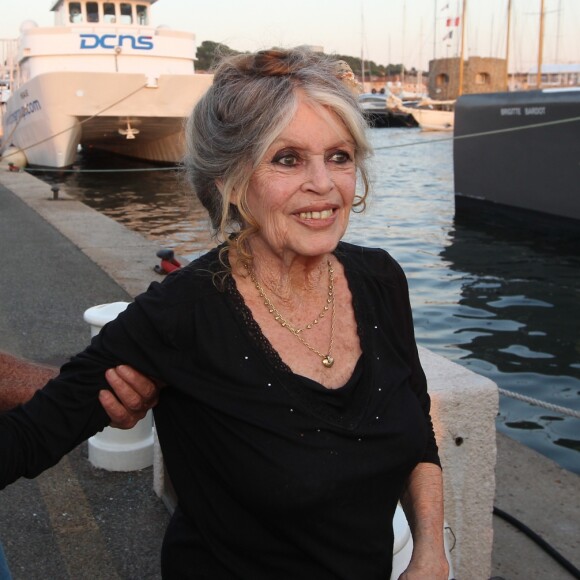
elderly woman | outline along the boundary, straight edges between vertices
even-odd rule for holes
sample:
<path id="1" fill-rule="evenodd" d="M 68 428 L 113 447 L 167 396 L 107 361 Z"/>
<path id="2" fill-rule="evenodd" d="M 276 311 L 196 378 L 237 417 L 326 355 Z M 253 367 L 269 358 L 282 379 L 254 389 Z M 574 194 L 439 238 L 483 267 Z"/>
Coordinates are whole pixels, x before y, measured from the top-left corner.
<path id="1" fill-rule="evenodd" d="M 123 363 L 165 384 L 155 408 L 156 428 L 179 503 L 165 536 L 162 558 L 163 578 L 273 580 L 304 578 L 365 580 L 390 578 L 393 540 L 392 517 L 400 498 L 412 528 L 415 549 L 404 578 L 448 578 L 443 543 L 442 477 L 429 412 L 430 403 L 415 343 L 406 280 L 398 264 L 384 251 L 341 243 L 352 209 L 363 208 L 368 186 L 365 160 L 370 153 L 363 119 L 351 89 L 352 73 L 330 59 L 299 49 L 236 56 L 223 62 L 216 70 L 214 84 L 195 107 L 187 126 L 188 149 L 186 163 L 194 190 L 208 211 L 215 230 L 226 242 L 144 293 L 26 405 L 0 418 L 0 486 L 20 476 L 35 476 L 109 422 L 97 395 L 106 387 L 105 370 Z M 356 195 L 357 175 L 363 182 L 363 196 Z"/>

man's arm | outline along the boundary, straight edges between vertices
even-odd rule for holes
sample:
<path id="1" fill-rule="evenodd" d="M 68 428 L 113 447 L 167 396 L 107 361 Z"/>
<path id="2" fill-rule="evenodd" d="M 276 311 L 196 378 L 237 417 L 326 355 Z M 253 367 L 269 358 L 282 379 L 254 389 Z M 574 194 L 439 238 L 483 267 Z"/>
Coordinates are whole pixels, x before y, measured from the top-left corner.
<path id="1" fill-rule="evenodd" d="M 46 382 L 58 374 L 58 369 L 52 367 L 35 364 L 19 358 L 7 353 L 0 352 L 0 412 L 8 410 L 16 406 L 29 400 L 39 388 L 42 388 Z"/>
<path id="2" fill-rule="evenodd" d="M 155 383 L 128 366 L 123 365 L 107 371 L 106 378 L 113 391 L 101 391 L 99 397 L 100 402 L 110 418 L 112 427 L 127 429 L 131 428 L 157 403 L 159 388 Z M 58 368 L 39 365 L 19 358 L 9 354 L 0 352 L 0 412 L 8 410 L 28 401 L 38 389 L 42 388 L 47 382 L 58 374 Z"/>

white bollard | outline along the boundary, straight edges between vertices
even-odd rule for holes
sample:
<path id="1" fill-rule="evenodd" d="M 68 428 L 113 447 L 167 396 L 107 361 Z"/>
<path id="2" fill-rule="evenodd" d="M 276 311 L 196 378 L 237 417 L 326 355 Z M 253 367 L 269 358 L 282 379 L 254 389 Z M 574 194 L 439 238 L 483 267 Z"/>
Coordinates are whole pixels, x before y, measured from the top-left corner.
<path id="1" fill-rule="evenodd" d="M 131 471 L 145 468 L 153 465 L 153 424 L 152 413 L 151 411 L 131 429 L 125 430 L 109 427 L 89 439 L 88 444 L 90 461 L 94 466 L 112 471 Z M 113 320 L 129 305 L 126 301 L 93 306 L 84 312 L 84 320 L 91 326 L 91 337 L 97 335 L 105 324 Z"/>
<path id="2" fill-rule="evenodd" d="M 457 578 L 473 580 L 488 580 L 491 575 L 491 565 L 493 530 L 492 520 L 495 491 L 496 430 L 495 421 L 498 410 L 498 388 L 492 381 L 432 352 L 420 347 L 419 352 L 422 365 L 427 376 L 432 405 L 431 413 L 443 468 L 445 511 L 445 519 L 453 532 L 454 548 L 450 548 L 452 564 Z"/>
<path id="3" fill-rule="evenodd" d="M 394 536 L 392 570 L 390 580 L 397 580 L 407 567 L 411 559 L 413 550 L 413 541 L 410 528 L 400 502 L 397 506 L 393 520 L 393 530 Z M 448 580 L 455 578 L 450 551 L 450 542 L 453 546 L 452 538 L 450 538 L 450 528 L 444 522 L 444 544 L 445 552 L 449 566 Z"/>

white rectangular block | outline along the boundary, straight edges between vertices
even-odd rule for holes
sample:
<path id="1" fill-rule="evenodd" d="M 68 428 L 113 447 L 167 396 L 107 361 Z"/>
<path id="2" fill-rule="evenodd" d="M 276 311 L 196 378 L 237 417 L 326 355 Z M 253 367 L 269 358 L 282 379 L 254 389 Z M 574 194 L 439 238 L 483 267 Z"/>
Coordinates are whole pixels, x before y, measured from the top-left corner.
<path id="1" fill-rule="evenodd" d="M 427 376 L 432 403 L 432 416 L 443 469 L 444 483 L 445 517 L 455 536 L 456 542 L 451 557 L 456 577 L 465 580 L 486 580 L 490 578 L 493 531 L 492 521 L 495 490 L 496 438 L 495 420 L 498 412 L 498 388 L 492 381 L 424 348 L 420 348 L 419 352 L 422 365 Z"/>

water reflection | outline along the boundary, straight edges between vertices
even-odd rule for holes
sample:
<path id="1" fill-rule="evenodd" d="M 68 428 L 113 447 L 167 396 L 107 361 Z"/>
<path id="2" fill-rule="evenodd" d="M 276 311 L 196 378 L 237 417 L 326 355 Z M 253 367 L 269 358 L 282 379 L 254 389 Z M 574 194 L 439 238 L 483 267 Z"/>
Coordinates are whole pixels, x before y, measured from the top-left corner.
<path id="1" fill-rule="evenodd" d="M 211 247 L 210 232 L 207 214 L 201 204 L 191 192 L 181 169 L 174 167 L 154 167 L 149 164 L 102 153 L 93 152 L 79 156 L 78 165 L 82 172 L 67 173 L 63 172 L 38 173 L 37 176 L 51 183 L 58 183 L 63 192 L 81 200 L 89 206 L 149 238 L 158 241 L 161 246 L 174 249 L 178 255 L 189 257 Z"/>
<path id="2" fill-rule="evenodd" d="M 493 223 L 455 220 L 449 243 L 440 254 L 449 269 L 461 276 L 461 295 L 457 304 L 470 310 L 455 313 L 454 333 L 459 347 L 464 351 L 461 362 L 494 380 L 500 387 L 557 405 L 579 410 L 580 378 L 580 333 L 577 326 L 580 315 L 580 237 L 574 232 L 543 231 L 541 236 L 526 236 L 524 231 L 510 229 L 509 222 Z M 498 425 L 500 429 L 545 453 L 549 447 L 554 445 L 561 449 L 547 453 L 570 469 L 579 472 L 578 459 L 569 451 L 580 452 L 580 439 L 577 419 L 552 415 L 541 407 L 525 406 L 510 399 L 502 401 Z M 532 431 L 543 431 L 542 435 L 533 435 Z"/>

